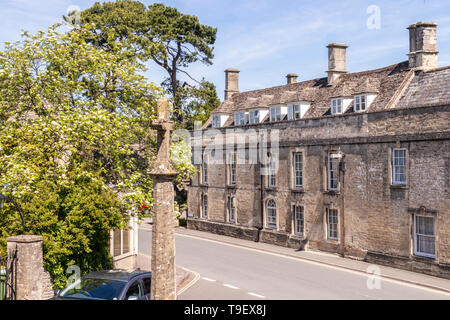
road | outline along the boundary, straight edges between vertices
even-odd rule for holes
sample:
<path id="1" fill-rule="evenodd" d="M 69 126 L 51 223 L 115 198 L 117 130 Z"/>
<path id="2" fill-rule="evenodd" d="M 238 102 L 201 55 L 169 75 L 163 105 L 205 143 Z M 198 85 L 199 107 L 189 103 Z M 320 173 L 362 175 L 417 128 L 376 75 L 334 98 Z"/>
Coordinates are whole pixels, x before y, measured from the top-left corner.
<path id="1" fill-rule="evenodd" d="M 368 277 L 359 273 L 324 265 L 320 265 L 297 259 L 211 241 L 184 235 L 176 234 L 176 265 L 192 270 L 199 274 L 199 280 L 184 292 L 178 296 L 179 300 L 189 299 L 194 300 L 258 300 L 262 299 L 281 300 L 338 299 L 353 299 L 357 300 L 374 299 L 450 299 L 450 295 L 426 288 L 390 280 L 382 280 L 380 289 L 368 289 L 367 284 Z M 151 231 L 140 229 L 139 234 L 139 252 L 146 254 L 151 254 Z"/>

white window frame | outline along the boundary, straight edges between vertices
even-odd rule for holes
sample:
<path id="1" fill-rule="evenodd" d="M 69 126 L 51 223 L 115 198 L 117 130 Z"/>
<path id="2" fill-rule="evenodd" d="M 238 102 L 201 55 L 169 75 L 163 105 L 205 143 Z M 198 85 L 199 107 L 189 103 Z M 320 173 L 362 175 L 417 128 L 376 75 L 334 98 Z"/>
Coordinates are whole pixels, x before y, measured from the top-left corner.
<path id="1" fill-rule="evenodd" d="M 221 115 L 213 115 L 213 119 L 212 124 L 213 128 L 217 128 L 221 127 Z"/>
<path id="2" fill-rule="evenodd" d="M 331 100 L 331 114 L 342 114 L 343 112 L 343 99 L 341 98 L 336 98 Z"/>
<path id="3" fill-rule="evenodd" d="M 294 206 L 293 207 L 294 229 L 293 231 L 294 235 L 301 236 L 305 235 L 304 234 L 305 225 L 304 212 L 304 207 L 302 206 L 296 205 Z M 301 230 L 299 230 L 299 222 L 301 226 Z M 301 217 L 298 216 L 302 215 L 301 216 Z"/>
<path id="4" fill-rule="evenodd" d="M 339 240 L 339 213 L 337 209 L 327 208 L 326 209 L 326 219 L 327 239 L 335 241 Z M 335 221 L 332 221 L 332 216 L 330 215 L 330 211 L 332 211 L 334 215 L 335 212 Z M 331 227 L 335 225 L 335 229 Z M 335 234 L 336 236 L 333 235 Z"/>
<path id="5" fill-rule="evenodd" d="M 357 112 L 362 112 L 367 110 L 367 105 L 368 103 L 366 94 L 362 94 L 364 95 L 358 95 L 354 97 L 354 111 Z"/>
<path id="6" fill-rule="evenodd" d="M 281 108 L 280 106 L 276 106 L 274 107 L 270 107 L 270 121 L 273 122 L 277 121 L 281 121 L 282 117 L 281 112 Z"/>
<path id="7" fill-rule="evenodd" d="M 419 256 L 436 259 L 436 242 L 435 227 L 436 221 L 435 217 L 430 216 L 418 215 L 413 215 L 414 223 L 413 229 L 414 245 L 414 255 Z M 419 251 L 418 244 L 419 244 L 419 240 L 418 240 L 420 237 L 425 238 L 430 238 L 434 239 L 434 254 L 432 254 L 428 252 L 423 252 Z M 433 224 L 432 228 L 433 232 L 433 234 L 418 233 L 418 229 L 417 220 L 421 218 L 424 219 L 432 219 Z"/>
<path id="8" fill-rule="evenodd" d="M 258 110 L 253 110 L 249 111 L 249 123 L 251 124 L 255 124 L 260 123 L 260 111 Z"/>
<path id="9" fill-rule="evenodd" d="M 407 173 L 407 150 L 403 148 L 394 148 L 392 151 L 392 184 L 395 185 L 406 185 L 407 177 L 406 179 Z M 402 152 L 404 156 L 405 157 L 398 157 L 398 152 Z M 398 180 L 397 178 L 403 174 L 404 180 Z M 400 163 L 400 159 L 403 159 L 403 164 L 398 164 Z"/>
<path id="10" fill-rule="evenodd" d="M 245 112 L 235 112 L 235 126 L 245 125 L 247 121 L 246 120 L 246 116 Z"/>
<path id="11" fill-rule="evenodd" d="M 207 194 L 203 194 L 201 200 L 201 217 L 204 219 L 208 219 L 208 196 Z"/>
<path id="12" fill-rule="evenodd" d="M 230 153 L 230 162 L 228 166 L 229 175 L 228 177 L 229 181 L 229 185 L 236 185 L 236 169 L 237 159 L 237 155 L 236 153 L 232 153 L 231 155 Z"/>
<path id="13" fill-rule="evenodd" d="M 337 153 L 331 153 L 328 155 L 327 166 L 327 189 L 331 191 L 337 191 L 339 188 L 339 162 L 340 160 Z M 332 165 L 332 161 L 336 161 L 336 168 L 332 170 L 331 165 Z M 335 177 L 333 179 L 332 177 L 332 173 L 336 173 Z M 331 181 L 336 181 L 336 185 L 334 186 Z"/>
<path id="14" fill-rule="evenodd" d="M 302 189 L 303 187 L 303 153 L 301 152 L 293 152 L 293 183 L 294 189 Z M 298 164 L 297 160 L 297 156 L 301 157 L 300 158 L 300 162 Z M 299 185 L 297 179 L 298 178 L 300 178 L 301 183 Z M 297 166 L 300 165 L 300 168 Z"/>
<path id="15" fill-rule="evenodd" d="M 132 253 L 131 246 L 131 239 L 133 235 L 132 230 L 130 229 L 125 229 L 127 230 L 121 229 L 117 229 L 112 231 L 112 254 L 113 258 L 115 258 Z M 115 245 L 115 236 L 116 232 L 120 232 L 120 254 L 116 255 L 115 254 L 116 249 L 117 249 Z M 124 232 L 128 232 L 128 251 L 124 252 Z"/>
<path id="16" fill-rule="evenodd" d="M 202 172 L 201 177 L 203 186 L 208 184 L 208 163 L 209 157 L 208 155 L 204 155 L 202 165 Z"/>
<path id="17" fill-rule="evenodd" d="M 276 186 L 276 166 L 275 159 L 272 154 L 269 158 L 268 169 L 267 184 L 269 188 L 275 188 Z"/>
<path id="18" fill-rule="evenodd" d="M 289 105 L 290 110 L 289 111 L 290 120 L 294 120 L 301 119 L 301 105 L 299 104 Z"/>
<path id="19" fill-rule="evenodd" d="M 277 208 L 276 203 L 274 199 L 269 199 L 266 204 L 266 217 L 265 221 L 266 225 L 266 228 L 273 229 L 277 230 Z"/>
<path id="20" fill-rule="evenodd" d="M 234 196 L 230 196 L 229 199 L 229 209 L 228 207 L 229 213 L 228 218 L 229 222 L 234 223 L 236 222 L 236 212 L 237 210 L 236 199 Z"/>

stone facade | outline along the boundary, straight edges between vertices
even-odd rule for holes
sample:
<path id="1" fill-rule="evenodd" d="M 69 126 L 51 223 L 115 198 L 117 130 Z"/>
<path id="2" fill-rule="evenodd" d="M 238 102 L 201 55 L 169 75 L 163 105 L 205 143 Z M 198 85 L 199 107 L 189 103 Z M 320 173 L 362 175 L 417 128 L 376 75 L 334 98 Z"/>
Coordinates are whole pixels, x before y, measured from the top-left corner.
<path id="1" fill-rule="evenodd" d="M 202 178 L 202 164 L 198 164 L 200 173 L 193 179 L 188 193 L 189 215 L 188 228 L 200 230 L 304 250 L 319 250 L 341 254 L 346 257 L 384 264 L 419 272 L 450 278 L 450 199 L 449 194 L 450 120 L 450 68 L 423 70 L 409 68 L 408 63 L 402 63 L 387 68 L 352 74 L 341 74 L 334 84 L 329 84 L 327 78 L 295 83 L 284 86 L 250 92 L 236 93 L 215 111 L 222 114 L 228 112 L 230 116 L 252 104 L 254 109 L 309 100 L 310 106 L 303 118 L 293 120 L 287 114 L 276 122 L 264 117 L 259 123 L 236 126 L 231 119 L 222 128 L 211 128 L 211 121 L 204 124 L 203 133 L 214 132 L 215 139 L 201 139 L 194 134 L 193 144 L 202 146 L 203 155 L 212 155 L 217 160 L 221 149 L 223 161 L 207 163 L 207 183 Z M 275 186 L 269 186 L 264 164 L 259 153 L 258 163 L 251 163 L 248 158 L 257 151 L 252 141 L 253 134 L 259 139 L 266 132 L 276 132 L 279 139 L 277 146 L 278 169 L 275 174 Z M 333 97 L 354 97 L 361 93 L 376 92 L 376 99 L 362 112 L 356 112 L 354 101 L 342 114 L 330 114 L 330 104 Z M 428 230 L 426 243 L 434 246 L 432 255 L 423 255 L 417 243 L 422 243 L 422 231 L 415 227 L 415 220 L 428 217 L 433 230 Z M 402 150 L 405 160 L 404 184 L 396 184 L 393 177 L 394 150 Z M 226 161 L 228 152 L 237 153 L 245 149 L 243 159 L 237 161 L 234 184 L 230 185 L 230 163 Z M 303 181 L 301 187 L 294 187 L 294 153 L 301 153 Z M 338 155 L 337 188 L 330 188 L 330 155 Z M 272 198 L 276 204 L 276 226 L 268 226 L 269 203 Z M 301 233 L 296 234 L 295 206 L 303 209 L 303 227 Z M 335 225 L 328 220 L 327 212 L 336 213 L 336 234 L 329 232 Z M 204 195 L 207 195 L 207 217 L 202 212 Z M 234 211 L 230 206 L 230 197 L 235 199 Z M 437 93 L 430 97 L 430 87 Z M 219 139 L 220 134 L 227 135 L 226 139 Z M 232 211 L 235 215 L 234 219 L 229 219 Z M 268 151 L 273 150 L 271 141 Z"/>

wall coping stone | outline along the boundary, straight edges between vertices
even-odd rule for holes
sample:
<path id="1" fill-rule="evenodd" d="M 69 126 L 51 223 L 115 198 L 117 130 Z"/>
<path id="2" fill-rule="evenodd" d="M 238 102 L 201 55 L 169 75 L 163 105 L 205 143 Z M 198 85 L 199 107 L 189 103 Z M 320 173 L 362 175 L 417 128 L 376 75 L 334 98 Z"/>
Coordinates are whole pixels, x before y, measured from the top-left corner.
<path id="1" fill-rule="evenodd" d="M 5 240 L 8 242 L 23 243 L 43 242 L 43 238 L 42 236 L 32 235 L 19 235 L 15 236 L 9 237 Z"/>

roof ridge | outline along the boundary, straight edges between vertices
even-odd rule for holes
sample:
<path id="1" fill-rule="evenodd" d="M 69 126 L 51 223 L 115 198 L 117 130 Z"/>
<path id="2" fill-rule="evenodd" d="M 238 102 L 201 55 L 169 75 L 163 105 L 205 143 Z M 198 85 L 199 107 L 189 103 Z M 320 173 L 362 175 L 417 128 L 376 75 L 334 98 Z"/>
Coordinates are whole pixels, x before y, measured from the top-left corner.
<path id="1" fill-rule="evenodd" d="M 441 71 L 445 70 L 450 69 L 450 65 L 446 66 L 430 69 L 423 72 L 428 73 L 434 72 Z"/>
<path id="2" fill-rule="evenodd" d="M 298 82 L 291 84 L 278 85 L 276 86 L 246 91 L 235 93 L 236 97 L 237 96 L 241 94 L 258 93 L 258 92 L 281 88 L 285 87 L 289 88 L 290 87 L 300 86 L 305 84 L 309 82 L 317 82 L 324 79 L 327 79 L 327 77 L 322 77 L 318 78 L 315 78 Z M 362 75 L 368 74 L 377 73 L 393 69 L 398 66 L 406 63 L 409 61 L 403 61 L 398 63 L 387 66 L 380 68 L 362 71 L 349 73 L 344 74 L 343 77 L 347 77 L 355 75 L 357 76 Z"/>

